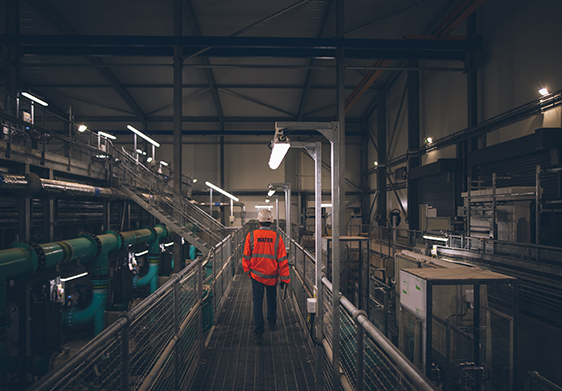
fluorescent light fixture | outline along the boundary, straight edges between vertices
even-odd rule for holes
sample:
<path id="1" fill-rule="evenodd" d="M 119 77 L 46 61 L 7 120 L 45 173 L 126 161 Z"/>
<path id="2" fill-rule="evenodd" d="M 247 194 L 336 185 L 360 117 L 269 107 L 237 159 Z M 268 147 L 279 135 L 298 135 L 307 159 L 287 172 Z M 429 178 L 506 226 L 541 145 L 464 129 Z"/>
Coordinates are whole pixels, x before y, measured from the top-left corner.
<path id="1" fill-rule="evenodd" d="M 198 181 L 197 178 L 194 178 L 192 181 L 192 183 L 196 183 Z"/>
<path id="2" fill-rule="evenodd" d="M 538 91 L 542 96 L 545 96 L 549 94 L 548 90 L 545 88 L 543 88 Z"/>
<path id="3" fill-rule="evenodd" d="M 275 189 L 272 189 L 268 191 L 267 196 L 270 197 L 275 194 Z"/>
<path id="4" fill-rule="evenodd" d="M 274 142 L 270 157 L 269 163 L 269 167 L 274 170 L 278 168 L 288 151 L 291 145 L 290 143 L 286 142 Z"/>
<path id="5" fill-rule="evenodd" d="M 258 209 L 271 209 L 274 207 L 271 205 L 256 205 L 255 208 Z"/>
<path id="6" fill-rule="evenodd" d="M 154 160 L 153 159 L 152 157 L 148 157 L 147 160 L 148 163 L 150 163 Z"/>
<path id="7" fill-rule="evenodd" d="M 65 278 L 60 278 L 61 283 L 62 282 L 65 282 L 76 279 L 80 278 L 87 275 L 89 273 L 87 272 L 83 272 L 85 273 L 80 273 L 80 274 Z"/>
<path id="8" fill-rule="evenodd" d="M 101 155 L 96 155 L 96 158 L 105 159 L 109 158 L 109 156 L 107 155 L 99 154 Z"/>
<path id="9" fill-rule="evenodd" d="M 160 161 L 159 163 L 164 166 L 168 166 L 169 164 L 168 163 L 164 161 Z"/>
<path id="10" fill-rule="evenodd" d="M 425 239 L 438 241 L 447 242 L 448 240 L 448 238 L 444 237 L 440 237 L 425 235 L 423 235 L 424 240 Z"/>
<path id="11" fill-rule="evenodd" d="M 206 185 L 213 189 L 237 202 L 239 201 L 239 198 L 236 197 L 220 188 L 214 185 L 207 181 L 205 184 Z"/>
<path id="12" fill-rule="evenodd" d="M 141 256 L 146 254 L 150 251 L 146 250 L 144 251 L 143 251 L 139 253 L 138 253 L 133 254 L 138 257 L 139 256 Z"/>
<path id="13" fill-rule="evenodd" d="M 137 149 L 136 152 L 140 154 L 143 154 L 143 151 L 141 149 Z"/>
<path id="14" fill-rule="evenodd" d="M 164 247 L 168 247 L 174 245 L 174 242 L 171 242 L 164 244 Z"/>
<path id="15" fill-rule="evenodd" d="M 87 126 L 85 125 L 79 125 L 78 130 L 78 132 L 82 132 L 81 133 L 85 131 L 87 128 Z"/>
<path id="16" fill-rule="evenodd" d="M 330 203 L 326 203 L 328 204 L 321 204 L 321 207 L 324 208 L 329 208 L 327 207 L 331 208 L 332 206 L 332 204 Z"/>
<path id="17" fill-rule="evenodd" d="M 102 131 L 98 131 L 98 135 L 105 137 L 109 139 L 115 140 L 116 138 L 117 137 L 110 134 L 106 133 Z"/>
<path id="18" fill-rule="evenodd" d="M 48 106 L 48 103 L 33 95 L 27 92 L 22 92 L 22 95 L 27 98 L 43 106 Z"/>
<path id="19" fill-rule="evenodd" d="M 144 139 L 152 144 L 157 147 L 160 147 L 160 144 L 153 140 L 149 137 L 145 135 L 132 126 L 131 125 L 127 125 L 127 128 Z"/>

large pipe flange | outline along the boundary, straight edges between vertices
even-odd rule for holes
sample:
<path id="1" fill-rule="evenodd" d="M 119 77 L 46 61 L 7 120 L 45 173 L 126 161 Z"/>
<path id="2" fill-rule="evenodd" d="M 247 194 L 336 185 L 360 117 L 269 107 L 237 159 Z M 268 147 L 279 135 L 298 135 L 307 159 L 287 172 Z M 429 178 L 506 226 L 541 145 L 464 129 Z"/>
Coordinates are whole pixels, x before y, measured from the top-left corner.
<path id="1" fill-rule="evenodd" d="M 89 233 L 80 233 L 79 236 L 90 240 L 91 241 L 95 242 L 97 246 L 97 250 L 95 255 L 91 258 L 94 259 L 98 258 L 102 251 L 103 246 L 101 240 L 97 237 L 99 236 Z"/>
<path id="2" fill-rule="evenodd" d="M 35 270 L 32 276 L 35 276 L 41 273 L 44 269 L 46 265 L 46 255 L 44 250 L 39 244 L 29 241 L 19 241 L 21 242 L 14 243 L 12 247 L 19 247 L 33 250 L 36 256 L 37 265 Z M 17 245 L 21 243 L 23 245 Z"/>
<path id="3" fill-rule="evenodd" d="M 118 251 L 123 250 L 121 249 L 125 248 L 125 239 L 121 232 L 116 230 L 111 230 L 107 231 L 108 234 L 112 234 L 116 236 L 119 240 L 119 242 Z"/>

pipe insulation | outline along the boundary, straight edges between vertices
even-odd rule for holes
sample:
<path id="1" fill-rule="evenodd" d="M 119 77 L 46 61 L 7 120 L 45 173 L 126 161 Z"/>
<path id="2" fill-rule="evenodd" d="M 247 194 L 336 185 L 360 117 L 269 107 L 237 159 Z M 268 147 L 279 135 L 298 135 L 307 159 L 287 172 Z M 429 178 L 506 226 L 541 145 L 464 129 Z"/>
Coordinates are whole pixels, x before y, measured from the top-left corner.
<path id="1" fill-rule="evenodd" d="M 35 173 L 28 173 L 30 174 L 22 175 L 0 174 L 0 190 L 24 191 L 27 195 L 32 195 L 42 191 L 52 194 L 62 194 L 72 196 L 82 196 L 104 198 L 127 198 L 125 194 L 116 189 L 99 187 L 72 182 L 40 178 Z"/>

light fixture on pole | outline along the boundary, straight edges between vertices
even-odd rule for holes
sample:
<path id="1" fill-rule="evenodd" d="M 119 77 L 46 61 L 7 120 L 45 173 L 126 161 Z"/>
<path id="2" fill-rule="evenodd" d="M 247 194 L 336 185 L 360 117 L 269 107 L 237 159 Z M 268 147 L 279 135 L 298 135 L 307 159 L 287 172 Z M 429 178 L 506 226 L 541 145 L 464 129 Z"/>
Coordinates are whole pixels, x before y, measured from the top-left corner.
<path id="1" fill-rule="evenodd" d="M 324 305 L 322 266 L 321 256 L 322 252 L 321 217 L 321 142 L 311 143 L 288 143 L 288 140 L 281 140 L 279 136 L 285 129 L 300 130 L 316 130 L 329 140 L 331 145 L 331 180 L 332 192 L 331 196 L 333 208 L 332 241 L 332 291 L 336 293 L 332 295 L 332 308 L 336 309 L 340 307 L 340 281 L 340 240 L 339 236 L 340 226 L 340 206 L 341 192 L 339 187 L 340 177 L 340 167 L 339 122 L 318 122 L 314 123 L 298 122 L 276 122 L 273 144 L 275 147 L 276 140 L 283 141 L 291 146 L 303 148 L 314 158 L 315 164 L 315 235 L 316 273 L 315 281 L 317 289 L 316 337 L 322 340 L 324 317 L 323 311 Z M 333 369 L 334 376 L 339 373 L 340 326 L 339 311 L 332 311 L 332 351 L 334 352 Z M 322 346 L 316 346 L 316 362 L 322 362 L 325 353 Z M 322 366 L 317 365 L 317 376 L 322 377 Z M 364 284 L 361 284 L 362 298 L 364 300 Z M 270 160 L 273 156 L 273 151 Z"/>
<path id="2" fill-rule="evenodd" d="M 543 96 L 549 95 L 549 93 L 547 89 L 548 88 L 541 88 L 538 92 Z"/>
<path id="3" fill-rule="evenodd" d="M 230 216 L 231 226 L 234 220 L 233 209 L 233 201 L 239 202 L 239 198 L 236 197 L 231 194 L 207 181 L 206 180 L 205 185 L 209 186 L 210 190 L 210 213 L 212 217 L 212 189 L 213 189 L 226 196 L 230 198 L 231 202 L 230 203 Z"/>
<path id="4" fill-rule="evenodd" d="M 271 149 L 271 153 L 269 161 L 269 167 L 274 170 L 278 168 L 291 146 L 290 140 L 285 136 L 283 134 L 283 129 L 276 129 L 274 137 L 270 145 Z"/>
<path id="5" fill-rule="evenodd" d="M 137 151 L 137 135 L 152 144 L 152 154 L 153 160 L 155 157 L 155 147 L 160 147 L 160 144 L 144 134 L 132 126 L 131 125 L 127 125 L 127 129 L 131 130 L 134 134 L 134 149 L 136 153 Z M 137 159 L 138 161 L 138 157 L 137 155 Z"/>
<path id="6" fill-rule="evenodd" d="M 282 189 L 285 194 L 285 203 L 286 225 L 287 243 L 285 243 L 288 248 L 286 253 L 289 253 L 291 238 L 291 231 L 290 227 L 292 227 L 291 222 L 291 187 L 290 183 L 269 183 L 268 188 L 269 190 L 267 194 L 269 198 L 275 193 L 276 189 Z M 293 147 L 299 147 L 300 143 L 296 143 Z M 310 144 L 313 145 L 314 143 Z"/>
<path id="7" fill-rule="evenodd" d="M 116 136 L 114 136 L 108 133 L 106 133 L 102 131 L 98 131 L 98 135 L 104 137 L 108 139 L 115 140 L 116 138 Z"/>
<path id="8" fill-rule="evenodd" d="M 82 124 L 83 125 L 79 125 L 78 130 L 78 132 L 82 133 L 85 132 L 86 128 L 87 130 L 87 126 Z"/>
<path id="9" fill-rule="evenodd" d="M 21 95 L 45 107 L 49 106 L 48 105 L 48 103 L 41 99 L 35 96 L 30 93 L 26 92 L 22 92 Z"/>

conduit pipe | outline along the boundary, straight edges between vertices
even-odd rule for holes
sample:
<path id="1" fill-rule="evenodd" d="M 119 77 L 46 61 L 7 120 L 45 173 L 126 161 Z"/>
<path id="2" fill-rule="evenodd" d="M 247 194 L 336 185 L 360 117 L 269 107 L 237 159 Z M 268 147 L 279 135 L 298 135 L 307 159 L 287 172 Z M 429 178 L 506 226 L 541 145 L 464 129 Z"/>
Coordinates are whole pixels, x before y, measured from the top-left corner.
<path id="1" fill-rule="evenodd" d="M 77 183 L 57 180 L 45 179 L 39 177 L 33 173 L 29 173 L 25 175 L 0 174 L 0 190 L 6 190 L 25 191 L 27 194 L 32 195 L 42 191 L 52 194 L 63 194 L 73 196 L 83 196 L 103 198 L 128 198 L 125 194 L 116 189 L 99 187 Z"/>

